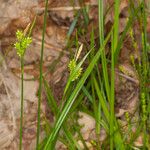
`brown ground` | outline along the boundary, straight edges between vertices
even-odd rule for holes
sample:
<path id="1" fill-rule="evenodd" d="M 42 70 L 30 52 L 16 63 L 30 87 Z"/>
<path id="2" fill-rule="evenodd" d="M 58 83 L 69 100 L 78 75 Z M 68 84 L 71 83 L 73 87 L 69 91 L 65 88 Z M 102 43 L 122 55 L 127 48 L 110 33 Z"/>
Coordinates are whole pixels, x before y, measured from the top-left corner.
<path id="1" fill-rule="evenodd" d="M 23 142 L 26 150 L 34 149 L 36 133 L 37 101 L 38 80 L 39 74 L 39 65 L 42 33 L 43 17 L 43 13 L 44 5 L 43 0 L 1 0 L 0 11 L 0 63 L 0 135 L 0 149 L 15 150 L 17 149 L 19 134 L 20 106 L 20 94 L 19 90 L 20 84 L 20 65 L 19 58 L 16 53 L 16 51 L 13 47 L 13 43 L 15 42 L 15 33 L 18 28 L 24 30 L 27 25 L 32 22 L 35 15 L 37 15 L 37 21 L 32 35 L 33 39 L 33 43 L 27 51 L 25 57 L 25 88 L 24 86 L 25 92 L 24 125 Z M 67 67 L 69 52 L 65 47 L 66 45 L 66 35 L 70 25 L 74 17 L 74 12 L 72 8 L 72 4 L 67 0 L 49 0 L 49 11 L 47 21 L 44 56 L 43 72 L 47 73 L 46 77 L 52 88 L 55 96 L 58 101 L 60 100 L 67 76 Z M 132 41 L 129 35 L 127 36 L 124 45 L 123 45 L 119 61 L 120 65 L 116 68 L 116 101 L 116 115 L 121 118 L 126 111 L 133 113 L 137 109 L 139 97 L 139 83 L 137 75 L 132 65 L 131 66 L 129 55 L 133 55 L 138 57 L 138 53 L 134 50 Z M 128 5 L 127 0 L 122 0 L 120 8 L 120 29 L 119 27 L 120 34 L 124 29 L 128 14 Z M 85 3 L 91 5 L 90 15 L 91 22 L 93 21 L 97 29 L 97 0 L 85 0 Z M 111 11 L 106 17 L 106 33 L 109 28 L 109 24 L 111 24 L 113 20 L 113 12 Z M 136 40 L 140 40 L 138 38 L 139 32 L 137 23 L 135 22 L 134 27 Z M 43 112 L 47 112 L 46 101 L 43 100 L 42 109 Z M 80 40 L 84 42 L 89 42 L 89 34 L 84 38 Z M 113 1 L 111 0 L 106 0 L 105 8 Z M 74 5 L 80 7 L 77 0 Z M 148 28 L 148 35 L 150 35 L 150 28 Z M 148 17 L 148 24 L 150 24 L 150 20 Z M 124 69 L 120 71 L 119 66 Z M 37 80 L 27 80 L 35 78 Z M 89 24 L 89 32 L 91 28 Z M 48 69 L 52 67 L 52 71 Z M 109 53 L 109 48 L 107 52 Z M 44 94 L 43 99 L 45 99 Z"/>

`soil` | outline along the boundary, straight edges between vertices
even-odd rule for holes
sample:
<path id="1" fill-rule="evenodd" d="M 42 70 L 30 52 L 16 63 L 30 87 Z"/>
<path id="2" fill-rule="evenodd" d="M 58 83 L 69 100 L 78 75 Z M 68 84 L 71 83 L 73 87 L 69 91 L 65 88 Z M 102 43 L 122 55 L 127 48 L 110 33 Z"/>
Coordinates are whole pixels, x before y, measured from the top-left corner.
<path id="1" fill-rule="evenodd" d="M 41 44 L 42 35 L 44 4 L 44 0 L 1 0 L 0 11 L 0 85 L 0 150 L 16 150 L 19 142 L 19 135 L 20 107 L 20 62 L 13 45 L 16 39 L 15 36 L 16 29 L 24 30 L 28 24 L 32 22 L 35 16 L 37 15 L 36 23 L 32 34 L 33 42 L 30 47 L 26 52 L 25 59 L 25 78 L 24 82 L 25 86 L 24 97 L 25 97 L 23 131 L 23 141 L 24 149 L 31 150 L 35 148 L 37 111 L 37 105 L 38 97 L 37 97 L 39 82 L 38 84 L 39 72 L 39 68 Z M 68 0 L 49 0 L 45 44 L 43 66 L 43 72 L 46 73 L 45 79 L 46 79 L 52 88 L 55 97 L 58 103 L 60 102 L 68 74 L 68 70 L 67 65 L 70 57 L 68 49 L 66 49 L 66 43 L 67 35 L 70 25 L 74 18 L 74 10 L 72 5 L 78 10 L 80 6 L 78 1 L 72 4 Z M 139 51 L 135 52 L 133 49 L 133 44 L 130 36 L 128 35 L 122 48 L 119 60 L 119 64 L 116 68 L 115 88 L 116 100 L 116 116 L 120 118 L 127 112 L 133 114 L 137 109 L 139 102 L 139 80 L 136 72 L 130 61 L 129 55 L 139 56 L 140 50 L 140 42 L 139 45 Z M 98 24 L 98 16 L 96 15 L 98 11 L 98 5 L 96 0 L 85 0 L 85 4 L 91 6 L 89 13 L 90 20 L 91 22 L 88 28 L 89 32 L 91 29 L 91 23 Z M 124 30 L 128 14 L 128 0 L 122 0 L 120 7 L 120 24 L 119 28 L 120 36 Z M 47 107 L 46 97 L 43 91 L 42 112 L 46 112 L 49 119 L 52 120 L 54 119 Z M 106 17 L 106 34 L 110 29 L 109 25 L 113 23 L 113 19 L 114 13 L 111 11 Z M 94 137 L 93 133 L 93 128 L 88 128 L 83 133 L 89 143 L 88 136 Z M 138 24 L 135 22 L 134 28 L 135 32 L 135 36 L 138 41 L 139 29 Z M 81 39 L 82 42 L 89 43 L 89 36 L 87 33 L 86 39 Z M 105 9 L 107 5 L 112 3 L 112 0 L 105 0 Z M 92 123 L 95 122 L 83 113 L 82 116 L 87 117 Z M 63 147 L 60 143 L 57 146 L 59 150 Z M 150 29 L 148 25 L 147 31 L 150 36 Z M 44 137 L 44 133 L 42 130 L 41 137 L 42 139 Z M 150 24 L 150 19 L 148 16 L 148 24 Z M 83 121 L 85 126 L 89 123 Z M 95 31 L 98 30 L 97 26 L 96 24 Z M 120 65 L 124 69 L 120 70 Z M 108 49 L 106 53 L 110 53 Z M 90 133 L 86 137 L 86 133 Z M 105 134 L 101 138 L 105 137 Z"/>

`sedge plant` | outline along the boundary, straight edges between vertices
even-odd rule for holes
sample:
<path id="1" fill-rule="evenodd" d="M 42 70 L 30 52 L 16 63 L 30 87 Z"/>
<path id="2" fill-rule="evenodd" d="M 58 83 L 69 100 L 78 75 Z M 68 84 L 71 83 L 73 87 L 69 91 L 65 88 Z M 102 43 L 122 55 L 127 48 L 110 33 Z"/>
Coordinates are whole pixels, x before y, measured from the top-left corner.
<path id="1" fill-rule="evenodd" d="M 95 127 L 97 136 L 96 142 L 94 141 L 96 149 L 100 150 L 103 145 L 105 150 L 109 144 L 109 149 L 120 149 L 124 150 L 132 147 L 135 140 L 138 136 L 141 131 L 143 124 L 145 124 L 144 130 L 145 134 L 145 148 L 146 146 L 147 137 L 146 134 L 146 122 L 148 118 L 147 113 L 147 103 L 146 98 L 148 94 L 145 91 L 144 86 L 142 87 L 143 93 L 141 93 L 143 119 L 143 123 L 139 126 L 135 135 L 130 134 L 130 141 L 126 139 L 121 130 L 122 126 L 120 125 L 118 120 L 115 116 L 114 108 L 115 102 L 115 68 L 118 61 L 119 54 L 125 38 L 135 20 L 139 17 L 139 13 L 141 9 L 142 3 L 141 3 L 136 7 L 134 12 L 130 14 L 127 20 L 124 30 L 120 35 L 119 30 L 119 9 L 121 1 L 117 0 L 114 1 L 114 23 L 109 33 L 105 34 L 104 29 L 105 20 L 103 12 L 104 0 L 99 0 L 99 14 L 98 12 L 99 20 L 99 44 L 97 50 L 94 46 L 95 44 L 94 29 L 92 30 L 90 43 L 91 53 L 88 48 L 87 53 L 78 64 L 75 53 L 75 58 L 70 61 L 69 65 L 69 69 L 70 75 L 68 78 L 65 89 L 63 94 L 65 98 L 65 103 L 63 103 L 63 107 L 59 107 L 55 102 L 51 95 L 47 90 L 48 84 L 44 82 L 46 86 L 49 104 L 52 111 L 56 116 L 53 128 L 50 124 L 51 127 L 43 143 L 44 143 L 42 149 L 47 150 L 51 150 L 55 149 L 56 141 L 61 139 L 65 145 L 69 145 L 68 149 L 73 149 L 74 147 L 78 149 L 78 145 L 75 141 L 72 147 L 65 141 L 59 133 L 61 129 L 65 132 L 66 130 L 66 122 L 73 112 L 76 113 L 76 111 L 82 111 L 90 115 L 95 119 L 96 123 Z M 101 128 L 104 128 L 107 134 L 106 144 L 100 143 L 99 137 L 101 133 Z M 112 43 L 111 44 L 110 61 L 108 57 L 107 59 L 105 48 L 108 42 Z M 143 29 L 143 50 L 146 51 L 146 39 L 145 26 Z M 81 67 L 88 57 L 89 59 L 89 63 L 86 69 L 82 69 Z M 75 23 L 71 27 L 69 31 L 69 38 L 77 22 L 78 16 L 73 23 Z M 90 109 L 85 106 L 83 101 L 85 97 L 90 105 Z M 131 129 L 129 117 L 127 114 L 128 128 L 129 128 L 128 133 Z M 148 66 L 143 73 L 147 76 Z M 66 139 L 74 136 L 69 136 L 72 134 L 67 133 Z M 142 64 L 148 62 L 143 57 Z M 145 18 L 144 13 L 142 13 L 143 17 L 143 23 Z M 80 130 L 76 128 L 78 133 L 80 134 Z M 111 75 L 109 75 L 109 66 Z M 79 46 L 77 41 L 76 47 Z M 101 64 L 101 69 L 99 69 L 100 67 Z M 87 47 L 89 48 L 89 44 Z"/>
<path id="2" fill-rule="evenodd" d="M 21 69 L 21 103 L 20 118 L 20 135 L 19 150 L 23 149 L 22 148 L 22 141 L 23 125 L 23 110 L 24 104 L 23 106 L 24 96 L 23 92 L 24 90 L 24 84 L 23 86 L 24 81 L 23 83 L 24 77 L 24 56 L 27 48 L 28 48 L 32 41 L 32 38 L 26 33 L 22 31 L 18 30 L 17 29 L 16 36 L 17 40 L 15 44 L 14 44 L 17 51 L 18 56 L 20 57 Z"/>
<path id="3" fill-rule="evenodd" d="M 76 85 L 76 86 L 73 91 L 68 98 L 63 108 L 63 109 L 59 115 L 56 119 L 56 121 L 52 130 L 49 136 L 45 145 L 44 150 L 53 149 L 54 149 L 57 136 L 61 127 L 69 112 L 76 106 L 81 102 L 82 99 L 78 99 L 80 100 L 80 102 L 78 100 L 77 104 L 75 100 L 76 99 L 78 95 L 82 88 L 85 92 L 86 91 L 85 88 L 83 88 L 85 83 L 87 79 L 91 73 L 93 69 L 97 63 L 106 44 L 110 38 L 111 32 L 110 32 L 104 41 L 103 44 L 98 51 L 93 57 L 93 58 L 90 63 L 88 67 L 85 71 L 86 72 L 82 73 L 81 77 L 78 81 Z M 79 70 L 81 66 L 85 60 L 87 56 L 88 56 L 90 51 L 83 57 L 83 58 L 79 63 L 77 66 L 74 61 L 73 65 L 76 66 L 74 69 L 70 70 L 71 73 L 68 79 L 64 92 L 65 93 L 67 92 L 71 83 L 76 77 L 77 76 L 78 78 L 78 75 L 76 75 L 80 72 Z M 104 101 L 102 100 L 103 98 L 102 94 L 100 96 L 100 103 L 98 104 L 102 103 L 102 109 L 104 110 L 107 120 L 109 120 L 109 114 L 108 109 Z M 101 93 L 102 92 L 97 91 L 99 97 L 99 93 Z M 71 63 L 72 65 L 72 60 Z M 95 84 L 97 83 L 96 81 Z M 76 104 L 74 104 L 75 102 Z"/>
<path id="4" fill-rule="evenodd" d="M 18 30 L 16 32 L 16 36 L 17 40 L 15 44 L 14 45 L 15 48 L 20 59 L 21 69 L 21 102 L 20 119 L 20 136 L 19 149 L 21 150 L 22 148 L 22 141 L 23 119 L 23 109 L 24 93 L 23 95 L 24 87 L 23 83 L 24 77 L 24 56 L 27 49 L 30 45 L 32 42 L 31 34 L 36 21 L 36 15 L 31 25 L 30 22 L 25 29 L 24 31 Z"/>

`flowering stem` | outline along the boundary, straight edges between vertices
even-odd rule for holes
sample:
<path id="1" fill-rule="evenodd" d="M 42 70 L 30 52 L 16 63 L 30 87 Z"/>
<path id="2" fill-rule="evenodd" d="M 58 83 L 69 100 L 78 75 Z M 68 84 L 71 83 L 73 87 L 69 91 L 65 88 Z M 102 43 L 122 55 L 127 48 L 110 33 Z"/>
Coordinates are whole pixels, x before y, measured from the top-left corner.
<path id="1" fill-rule="evenodd" d="M 39 84 L 39 88 L 38 99 L 39 97 L 38 102 L 38 112 L 37 125 L 37 129 L 36 144 L 36 148 L 37 150 L 39 149 L 38 144 L 39 146 L 39 142 L 40 128 L 40 119 L 41 109 L 40 111 L 41 107 L 40 109 L 41 105 L 41 99 L 42 85 L 42 77 L 43 79 L 42 75 L 43 73 L 42 69 L 43 63 L 43 58 L 44 44 L 45 35 L 46 27 L 47 12 L 48 2 L 48 0 L 44 0 L 46 1 L 45 6 L 44 21 L 43 27 L 42 38 L 41 52 L 40 65 L 40 73 Z"/>
<path id="2" fill-rule="evenodd" d="M 20 137 L 19 150 L 22 150 L 22 137 L 23 123 L 23 100 L 24 98 L 23 94 L 23 90 L 24 84 L 23 86 L 24 74 L 24 61 L 23 56 L 20 58 L 21 62 L 21 105 L 20 118 Z"/>

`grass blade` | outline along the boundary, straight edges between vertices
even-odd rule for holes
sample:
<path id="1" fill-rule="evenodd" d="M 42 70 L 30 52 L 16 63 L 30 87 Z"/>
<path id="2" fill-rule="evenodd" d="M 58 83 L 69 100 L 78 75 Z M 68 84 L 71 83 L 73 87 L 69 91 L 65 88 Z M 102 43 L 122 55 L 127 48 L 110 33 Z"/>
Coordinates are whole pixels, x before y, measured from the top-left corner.
<path id="1" fill-rule="evenodd" d="M 43 77 L 44 85 L 44 87 L 46 92 L 48 103 L 50 108 L 54 114 L 54 115 L 57 119 L 57 116 L 59 112 L 59 107 L 58 107 L 55 99 L 47 82 Z M 66 124 L 65 122 L 62 126 L 64 131 L 64 133 L 69 143 L 68 144 L 68 148 L 69 146 L 70 150 L 74 150 L 75 149 L 75 145 L 76 146 L 78 150 L 80 150 L 79 144 L 78 144 L 74 138 L 71 133 L 68 129 Z"/>
<path id="2" fill-rule="evenodd" d="M 108 100 L 110 101 L 110 89 L 108 77 L 107 64 L 106 58 L 105 49 L 103 49 L 101 57 L 102 59 L 102 65 L 103 75 L 105 86 L 106 91 Z M 104 25 L 103 20 L 104 22 L 103 13 L 103 6 L 104 8 L 103 4 L 103 0 L 99 0 L 98 3 L 99 1 L 99 30 L 100 42 L 100 46 L 102 46 L 104 42 Z"/>
<path id="3" fill-rule="evenodd" d="M 112 39 L 111 54 L 111 83 L 110 98 L 111 98 L 110 101 L 110 150 L 113 150 L 114 148 L 114 125 L 115 127 L 114 122 L 115 118 L 114 109 L 114 102 L 115 98 L 114 93 L 115 86 L 114 88 L 115 68 L 115 61 L 114 63 L 115 56 L 114 56 L 117 46 L 118 42 L 119 30 L 119 10 L 120 0 L 115 0 L 115 4 L 114 9 L 115 9 L 114 24 L 114 31 L 112 35 Z"/>
<path id="4" fill-rule="evenodd" d="M 73 92 L 70 96 L 60 115 L 56 122 L 52 132 L 49 137 L 47 141 L 47 145 L 46 143 L 44 150 L 54 149 L 53 148 L 53 142 L 59 131 L 61 126 L 70 110 L 77 96 L 85 82 L 88 77 L 93 69 L 99 58 L 101 54 L 101 52 L 104 48 L 104 47 L 108 41 L 109 37 L 110 39 L 110 32 L 106 39 L 104 44 L 103 47 L 100 48 L 96 54 L 86 70 L 83 74 L 83 75 L 76 86 Z"/>

